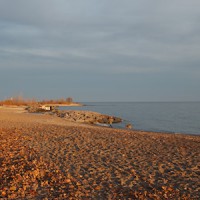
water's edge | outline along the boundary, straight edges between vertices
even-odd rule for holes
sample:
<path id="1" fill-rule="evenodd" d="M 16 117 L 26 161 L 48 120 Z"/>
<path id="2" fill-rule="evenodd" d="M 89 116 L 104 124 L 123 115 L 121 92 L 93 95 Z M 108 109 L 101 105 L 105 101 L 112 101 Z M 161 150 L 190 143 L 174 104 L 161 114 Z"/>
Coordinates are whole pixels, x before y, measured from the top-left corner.
<path id="1" fill-rule="evenodd" d="M 98 112 L 119 117 L 123 119 L 123 122 L 119 124 L 114 124 L 114 128 L 125 128 L 127 123 L 131 123 L 135 130 L 143 131 L 156 132 L 162 132 L 176 134 L 181 134 L 200 135 L 200 124 L 198 119 L 200 119 L 200 102 L 83 102 L 84 106 L 80 107 L 60 107 L 59 110 L 85 110 Z"/>

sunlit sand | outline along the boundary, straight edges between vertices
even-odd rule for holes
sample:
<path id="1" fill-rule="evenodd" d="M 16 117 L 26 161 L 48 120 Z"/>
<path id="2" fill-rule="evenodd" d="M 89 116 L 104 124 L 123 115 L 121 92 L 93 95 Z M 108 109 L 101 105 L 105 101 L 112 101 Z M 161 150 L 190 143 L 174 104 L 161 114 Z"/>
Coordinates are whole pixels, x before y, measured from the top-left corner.
<path id="1" fill-rule="evenodd" d="M 70 122 L 54 116 L 40 114 L 36 115 L 25 112 L 24 108 L 1 108 L 0 109 L 0 197 L 11 199 L 88 199 L 194 199 L 198 199 L 199 169 L 200 159 L 199 155 L 200 151 L 200 136 L 179 135 L 128 130 L 122 130 Z"/>

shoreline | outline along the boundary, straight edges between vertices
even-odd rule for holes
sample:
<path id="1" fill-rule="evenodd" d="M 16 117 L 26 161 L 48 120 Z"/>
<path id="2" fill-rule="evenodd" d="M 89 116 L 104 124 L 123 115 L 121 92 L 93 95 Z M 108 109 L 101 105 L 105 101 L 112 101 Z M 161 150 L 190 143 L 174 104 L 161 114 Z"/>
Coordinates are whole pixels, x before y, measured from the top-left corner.
<path id="1" fill-rule="evenodd" d="M 58 199 L 118 199 L 122 198 L 141 199 L 199 199 L 198 187 L 200 159 L 198 155 L 200 154 L 200 137 L 190 135 L 149 132 L 145 131 L 125 130 L 110 128 L 71 122 L 65 120 L 51 115 L 33 115 L 25 111 L 22 113 L 22 108 L 12 109 L 0 108 L 0 198 L 11 199 L 45 199 L 43 198 Z"/>
<path id="2" fill-rule="evenodd" d="M 191 136 L 200 137 L 200 134 L 196 133 L 197 134 L 193 133 L 178 132 L 162 131 L 155 131 L 140 129 L 136 129 L 132 128 L 134 129 L 129 129 L 129 131 L 134 131 L 150 133 L 165 134 L 176 135 L 180 135 Z M 47 115 L 44 113 L 31 113 L 26 110 L 27 106 L 16 106 L 10 105 L 12 106 L 3 105 L 5 106 L 0 106 L 0 112 L 2 108 L 5 111 L 11 111 L 13 114 L 13 112 L 30 114 L 30 115 L 34 114 Z M 109 127 L 96 124 L 92 124 L 77 122 L 73 122 L 76 124 L 81 124 L 91 126 L 106 128 L 111 128 Z M 111 129 L 128 130 L 127 128 L 123 127 L 114 127 Z M 85 106 L 82 104 L 81 103 L 80 106 Z M 65 123 L 70 122 L 66 120 Z M 77 104 L 76 103 L 77 107 L 80 105 Z M 71 105 L 65 105 L 66 107 Z M 123 121 L 119 123 L 123 123 Z M 50 104 L 47 105 L 51 106 Z M 95 111 L 90 111 L 93 112 Z"/>
<path id="3" fill-rule="evenodd" d="M 134 129 L 132 130 L 140 132 L 144 132 L 149 133 L 147 132 L 152 133 L 164 134 L 177 135 L 182 135 L 189 136 L 200 137 L 200 134 L 188 133 L 181 132 L 177 132 L 163 131 L 154 131 L 148 130 L 138 129 Z M 122 129 L 123 131 L 123 128 Z"/>
<path id="4" fill-rule="evenodd" d="M 62 107 L 71 107 L 69 106 L 74 107 L 79 107 L 80 106 L 81 107 L 85 105 L 78 103 L 72 103 L 70 104 L 44 104 L 45 106 L 49 106 Z"/>
<path id="5" fill-rule="evenodd" d="M 128 131 L 133 131 L 149 133 L 165 134 L 176 135 L 180 135 L 191 136 L 200 137 L 200 134 L 196 133 L 197 134 L 193 133 L 178 132 L 162 131 L 155 131 L 140 129 L 136 129 L 132 128 L 134 129 L 128 129 L 130 130 Z M 0 106 L 0 112 L 2 108 L 5 111 L 9 111 L 13 112 L 22 113 L 30 114 L 30 115 L 34 114 L 47 115 L 44 113 L 31 113 L 26 110 L 27 106 L 16 106 L 10 105 L 12 106 L 7 106 L 3 105 L 5 106 Z M 96 124 L 92 124 L 77 122 L 75 122 L 73 123 L 82 125 L 80 124 L 91 126 L 106 128 L 110 128 L 110 127 Z M 128 130 L 126 127 L 114 127 L 111 129 Z M 82 104 L 81 103 L 80 106 L 85 106 Z M 76 103 L 77 107 L 80 105 L 77 104 Z M 66 107 L 71 105 L 65 105 Z M 71 122 L 66 120 L 65 122 Z M 119 123 L 123 123 L 123 121 Z M 47 105 L 51 106 L 50 104 Z M 95 111 L 90 111 L 93 112 Z"/>

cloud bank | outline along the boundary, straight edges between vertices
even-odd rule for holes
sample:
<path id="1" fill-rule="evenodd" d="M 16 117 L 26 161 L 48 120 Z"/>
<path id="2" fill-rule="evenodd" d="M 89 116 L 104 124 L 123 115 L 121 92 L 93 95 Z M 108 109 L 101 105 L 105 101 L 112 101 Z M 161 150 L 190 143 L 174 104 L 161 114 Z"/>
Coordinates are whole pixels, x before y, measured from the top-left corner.
<path id="1" fill-rule="evenodd" d="M 195 83 L 199 80 L 200 74 L 200 28 L 199 24 L 200 18 L 200 1 L 196 0 L 177 0 L 173 1 L 143 0 L 139 1 L 133 0 L 127 0 L 123 1 L 115 0 L 108 1 L 104 0 L 67 1 L 63 0 L 36 0 L 32 1 L 20 0 L 16 1 L 6 0 L 1 0 L 0 5 L 0 69 L 7 70 L 49 70 L 54 74 L 58 71 L 63 74 L 71 71 L 74 76 L 81 77 L 79 73 L 87 80 L 92 76 L 100 76 L 101 78 L 116 81 L 112 76 L 120 77 L 120 83 L 131 90 L 135 83 L 133 79 L 136 76 L 140 76 L 140 80 L 145 77 L 146 81 L 140 86 L 144 93 L 150 88 L 156 86 L 149 84 L 151 76 L 160 83 L 160 77 L 172 76 L 175 87 L 184 82 L 183 78 L 187 73 L 189 81 L 186 88 L 190 88 L 196 94 Z M 175 91 L 171 94 L 171 99 L 178 99 L 179 97 L 174 97 Z M 191 95 L 191 93 L 186 90 L 188 100 Z M 192 99 L 199 99 L 194 94 Z M 141 99 L 148 98 L 142 94 Z M 59 73 L 54 78 L 59 79 Z M 95 90 L 88 88 L 88 92 Z M 166 87 L 163 82 L 160 86 Z M 48 82 L 51 79 L 43 79 Z M 129 98 L 134 100 L 133 95 Z M 99 85 L 94 84 L 97 89 Z M 157 90 L 162 91 L 161 87 Z M 163 99 L 167 97 L 164 94 Z"/>

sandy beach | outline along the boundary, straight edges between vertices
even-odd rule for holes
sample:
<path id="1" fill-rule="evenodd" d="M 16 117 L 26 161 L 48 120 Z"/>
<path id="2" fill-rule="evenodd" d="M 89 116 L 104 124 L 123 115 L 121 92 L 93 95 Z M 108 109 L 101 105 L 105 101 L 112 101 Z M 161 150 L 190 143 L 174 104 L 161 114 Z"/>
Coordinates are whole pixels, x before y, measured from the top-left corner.
<path id="1" fill-rule="evenodd" d="M 0 199 L 161 199 L 199 199 L 200 187 L 199 183 L 200 177 L 200 136 L 159 133 L 129 130 L 122 130 L 70 122 L 55 116 L 38 114 L 32 114 L 25 112 L 24 108 L 6 108 L 0 107 Z"/>
<path id="2" fill-rule="evenodd" d="M 60 103 L 61 104 L 56 103 L 58 104 L 54 103 L 52 104 L 48 103 L 44 105 L 49 106 L 62 107 L 73 107 L 71 106 L 75 107 L 79 107 L 84 105 L 80 103 L 72 103 L 68 104 Z"/>

